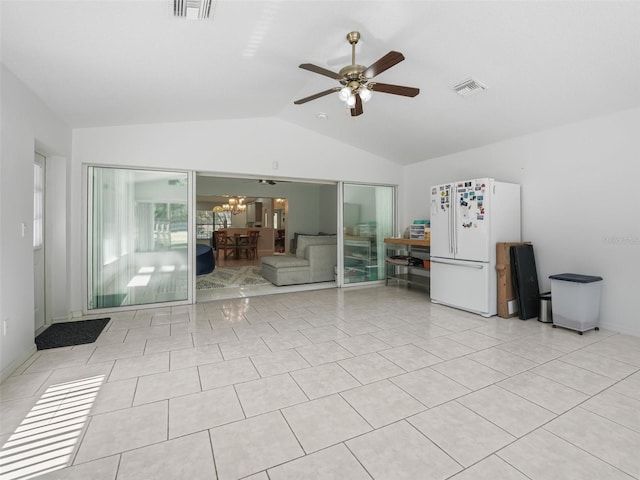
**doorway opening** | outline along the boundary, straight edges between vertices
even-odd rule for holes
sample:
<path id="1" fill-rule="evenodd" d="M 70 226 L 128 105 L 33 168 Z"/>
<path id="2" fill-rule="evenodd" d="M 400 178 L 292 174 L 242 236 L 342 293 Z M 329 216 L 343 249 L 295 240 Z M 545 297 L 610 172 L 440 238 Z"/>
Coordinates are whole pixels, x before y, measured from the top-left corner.
<path id="1" fill-rule="evenodd" d="M 210 218 L 207 229 L 196 225 L 198 244 L 212 246 L 215 265 L 213 272 L 196 276 L 196 298 L 198 302 L 322 288 L 335 288 L 338 284 L 334 281 L 284 286 L 276 286 L 261 275 L 263 258 L 279 255 L 295 256 L 296 239 L 300 235 L 337 234 L 337 182 L 286 180 L 262 180 L 258 178 L 224 177 L 209 173 L 197 173 L 196 178 L 196 218 Z M 246 242 L 251 231 L 259 231 L 257 253 L 247 253 L 242 242 Z M 230 199 L 242 198 L 246 209 L 235 213 L 224 207 Z M 214 219 L 225 211 L 229 216 L 226 226 L 218 224 Z M 221 244 L 214 233 L 222 231 L 231 244 Z"/>

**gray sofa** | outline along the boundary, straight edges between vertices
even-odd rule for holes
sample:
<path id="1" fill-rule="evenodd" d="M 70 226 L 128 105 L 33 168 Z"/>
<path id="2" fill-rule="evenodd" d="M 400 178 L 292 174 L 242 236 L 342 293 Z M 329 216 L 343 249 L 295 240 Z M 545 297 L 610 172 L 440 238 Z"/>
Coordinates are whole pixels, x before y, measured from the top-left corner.
<path id="1" fill-rule="evenodd" d="M 336 235 L 313 236 L 301 235 L 298 238 L 295 256 L 291 255 L 281 255 L 262 257 L 262 276 L 278 286 L 330 281 L 334 281 L 334 269 L 337 262 L 336 243 Z"/>

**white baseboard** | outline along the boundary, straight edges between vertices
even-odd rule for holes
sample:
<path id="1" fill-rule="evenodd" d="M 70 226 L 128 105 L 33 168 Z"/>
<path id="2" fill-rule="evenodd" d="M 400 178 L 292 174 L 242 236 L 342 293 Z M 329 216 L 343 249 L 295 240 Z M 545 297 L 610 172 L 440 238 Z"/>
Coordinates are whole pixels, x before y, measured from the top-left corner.
<path id="1" fill-rule="evenodd" d="M 617 324 L 614 322 L 600 322 L 598 327 L 608 330 L 617 332 L 622 334 L 640 337 L 640 326 L 633 328 L 629 328 L 628 326 Z"/>
<path id="2" fill-rule="evenodd" d="M 9 377 L 25 362 L 37 351 L 35 342 L 31 347 L 21 352 L 16 358 L 16 359 L 3 369 L 0 373 L 0 383 L 5 381 Z"/>

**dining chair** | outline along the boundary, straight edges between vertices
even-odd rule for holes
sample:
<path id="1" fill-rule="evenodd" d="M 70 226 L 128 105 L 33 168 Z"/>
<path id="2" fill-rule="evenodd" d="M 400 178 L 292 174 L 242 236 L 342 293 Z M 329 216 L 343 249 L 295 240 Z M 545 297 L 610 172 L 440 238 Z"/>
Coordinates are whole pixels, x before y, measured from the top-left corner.
<path id="1" fill-rule="evenodd" d="M 234 235 L 235 246 L 238 260 L 242 257 L 242 252 L 244 252 L 245 258 L 249 259 L 250 249 L 250 245 L 249 238 L 248 234 L 242 234 L 238 233 Z"/>
<path id="2" fill-rule="evenodd" d="M 280 252 L 284 252 L 285 250 L 285 230 L 283 229 L 279 229 L 275 238 L 275 251 Z"/>
<path id="3" fill-rule="evenodd" d="M 253 258 L 258 259 L 258 242 L 260 235 L 260 231 L 248 231 L 249 238 L 247 254 Z"/>
<path id="4" fill-rule="evenodd" d="M 229 251 L 234 252 L 234 245 L 229 241 L 227 230 L 218 230 L 215 232 L 216 254 L 216 259 L 219 259 L 219 255 L 220 251 L 223 251 L 223 255 L 226 260 Z"/>

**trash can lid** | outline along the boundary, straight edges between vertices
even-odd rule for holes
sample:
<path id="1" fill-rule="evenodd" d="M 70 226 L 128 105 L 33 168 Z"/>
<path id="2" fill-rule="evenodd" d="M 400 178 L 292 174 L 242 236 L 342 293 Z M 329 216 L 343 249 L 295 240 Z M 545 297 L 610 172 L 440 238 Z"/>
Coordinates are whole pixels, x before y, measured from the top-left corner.
<path id="1" fill-rule="evenodd" d="M 562 274 L 556 274 L 549 277 L 551 279 L 560 280 L 578 283 L 590 283 L 604 280 L 599 276 L 593 276 L 577 274 L 569 273 L 564 273 Z"/>

